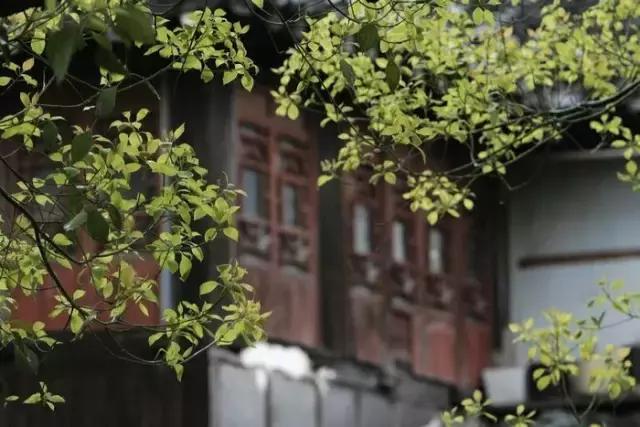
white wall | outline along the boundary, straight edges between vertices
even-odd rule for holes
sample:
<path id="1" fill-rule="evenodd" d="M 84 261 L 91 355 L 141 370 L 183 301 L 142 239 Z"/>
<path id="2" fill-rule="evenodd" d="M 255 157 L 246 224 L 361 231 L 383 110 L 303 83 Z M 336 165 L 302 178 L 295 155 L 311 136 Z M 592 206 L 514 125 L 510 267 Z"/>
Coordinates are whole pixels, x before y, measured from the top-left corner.
<path id="1" fill-rule="evenodd" d="M 634 193 L 628 185 L 617 180 L 616 171 L 623 166 L 622 160 L 610 160 L 564 161 L 546 165 L 543 169 L 531 174 L 531 183 L 509 194 L 509 272 L 511 321 L 519 321 L 531 317 L 542 322 L 540 312 L 551 307 L 570 311 L 581 317 L 589 313 L 585 303 L 598 292 L 597 282 L 601 279 L 624 279 L 628 289 L 640 291 L 640 258 L 629 258 L 587 263 L 545 265 L 520 268 L 518 264 L 523 257 L 609 250 L 640 249 L 640 193 Z M 626 323 L 608 331 L 600 337 L 602 343 L 627 344 L 640 341 L 640 321 Z M 516 348 L 516 362 L 520 364 L 526 362 L 526 348 Z M 608 321 L 615 321 L 616 316 L 607 316 Z"/>

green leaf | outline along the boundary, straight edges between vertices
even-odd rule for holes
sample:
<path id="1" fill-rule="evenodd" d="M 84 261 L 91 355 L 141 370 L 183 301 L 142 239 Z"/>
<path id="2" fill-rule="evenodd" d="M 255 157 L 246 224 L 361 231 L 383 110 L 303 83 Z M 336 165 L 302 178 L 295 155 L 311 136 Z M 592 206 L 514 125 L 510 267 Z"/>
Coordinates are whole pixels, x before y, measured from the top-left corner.
<path id="1" fill-rule="evenodd" d="M 193 55 L 190 55 L 186 57 L 184 64 L 184 68 L 188 70 L 189 69 L 202 70 L 202 63 L 197 57 Z"/>
<path id="2" fill-rule="evenodd" d="M 32 57 L 23 62 L 22 67 L 22 71 L 25 72 L 31 70 L 35 64 L 35 59 Z"/>
<path id="3" fill-rule="evenodd" d="M 144 120 L 148 115 L 150 113 L 149 109 L 145 108 L 141 108 L 136 114 L 136 121 L 140 122 Z"/>
<path id="4" fill-rule="evenodd" d="M 147 317 L 149 316 L 149 312 L 147 307 L 143 303 L 139 303 L 138 306 L 139 309 L 144 316 Z"/>
<path id="5" fill-rule="evenodd" d="M 118 33 L 129 41 L 140 42 L 144 44 L 152 44 L 155 40 L 155 31 L 152 25 L 152 20 L 150 15 L 133 6 L 128 7 L 121 7 L 116 9 L 115 28 Z"/>
<path id="6" fill-rule="evenodd" d="M 65 235 L 61 233 L 57 233 L 52 239 L 52 240 L 56 245 L 61 246 L 67 246 L 72 245 L 73 242 Z"/>
<path id="7" fill-rule="evenodd" d="M 546 369 L 544 368 L 538 368 L 533 371 L 532 379 L 536 380 L 542 376 L 546 371 Z"/>
<path id="8" fill-rule="evenodd" d="M 89 152 L 91 148 L 92 142 L 92 137 L 90 133 L 87 132 L 76 135 L 72 141 L 71 154 L 71 158 L 73 163 L 83 160 Z"/>
<path id="9" fill-rule="evenodd" d="M 362 49 L 366 51 L 378 47 L 379 39 L 377 25 L 373 23 L 365 23 L 361 28 L 355 36 L 357 41 Z"/>
<path id="10" fill-rule="evenodd" d="M 183 122 L 173 133 L 174 140 L 176 140 L 180 138 L 183 134 L 185 130 L 185 125 Z"/>
<path id="11" fill-rule="evenodd" d="M 108 117 L 113 111 L 115 107 L 116 103 L 117 91 L 117 87 L 111 87 L 102 90 L 99 95 L 96 104 L 96 113 L 98 117 L 103 118 Z"/>
<path id="12" fill-rule="evenodd" d="M 250 91 L 253 89 L 254 83 L 253 77 L 249 74 L 244 74 L 241 79 L 241 84 L 245 90 Z"/>
<path id="13" fill-rule="evenodd" d="M 62 396 L 58 395 L 52 395 L 47 399 L 51 402 L 56 403 L 65 403 L 65 399 Z"/>
<path id="14" fill-rule="evenodd" d="M 42 129 L 42 141 L 46 149 L 51 150 L 54 148 L 57 142 L 58 133 L 58 129 L 53 121 L 48 120 L 44 125 Z"/>
<path id="15" fill-rule="evenodd" d="M 627 162 L 625 166 L 626 171 L 631 175 L 635 175 L 637 173 L 638 169 L 637 163 L 635 161 L 631 160 Z"/>
<path id="16" fill-rule="evenodd" d="M 149 336 L 148 340 L 149 346 L 153 346 L 157 341 L 165 335 L 165 333 L 163 332 L 159 332 Z"/>
<path id="17" fill-rule="evenodd" d="M 296 120 L 299 116 L 299 110 L 298 106 L 294 103 L 293 102 L 288 106 L 287 111 L 287 117 L 291 120 Z"/>
<path id="18" fill-rule="evenodd" d="M 400 70 L 397 64 L 393 61 L 389 59 L 387 66 L 385 70 L 386 76 L 386 81 L 389 86 L 390 90 L 395 90 L 398 86 L 400 79 Z"/>
<path id="19" fill-rule="evenodd" d="M 107 206 L 107 211 L 111 220 L 111 221 L 116 229 L 121 229 L 122 227 L 122 217 L 120 211 L 113 205 L 111 204 Z"/>
<path id="20" fill-rule="evenodd" d="M 346 61 L 344 59 L 340 61 L 340 69 L 345 79 L 350 86 L 353 86 L 355 82 L 355 73 L 352 66 Z"/>
<path id="21" fill-rule="evenodd" d="M 205 295 L 210 293 L 218 287 L 220 285 L 215 281 L 208 281 L 201 284 L 199 290 L 199 294 L 201 295 Z"/>
<path id="22" fill-rule="evenodd" d="M 613 383 L 609 385 L 609 397 L 612 399 L 617 399 L 620 395 L 622 391 L 621 385 L 617 383 Z"/>
<path id="23" fill-rule="evenodd" d="M 549 375 L 544 375 L 539 378 L 536 382 L 536 387 L 537 385 L 538 390 L 542 391 L 546 389 L 549 385 L 551 380 L 551 376 Z"/>
<path id="24" fill-rule="evenodd" d="M 230 71 L 225 71 L 223 74 L 223 84 L 225 85 L 229 83 L 234 80 L 237 76 L 238 75 L 237 71 L 233 70 L 228 70 Z"/>
<path id="25" fill-rule="evenodd" d="M 64 24 L 60 30 L 48 33 L 46 44 L 46 55 L 50 65 L 53 70 L 57 83 L 63 82 L 73 55 L 82 45 L 82 32 L 80 27 L 73 19 L 64 17 L 63 20 Z"/>
<path id="26" fill-rule="evenodd" d="M 436 224 L 439 218 L 439 216 L 437 212 L 435 211 L 431 211 L 427 216 L 427 220 L 430 225 L 432 225 Z"/>
<path id="27" fill-rule="evenodd" d="M 182 255 L 181 260 L 179 265 L 179 269 L 180 275 L 183 280 L 187 278 L 192 268 L 192 263 L 190 259 L 186 256 Z"/>
<path id="28" fill-rule="evenodd" d="M 484 12 L 484 20 L 487 24 L 491 25 L 495 25 L 495 17 L 492 11 L 488 9 L 487 8 Z"/>
<path id="29" fill-rule="evenodd" d="M 201 73 L 201 78 L 204 83 L 208 83 L 213 80 L 214 76 L 214 75 L 211 69 L 205 66 L 203 69 L 203 71 Z"/>
<path id="30" fill-rule="evenodd" d="M 68 222 L 63 227 L 65 231 L 71 231 L 76 229 L 80 227 L 86 223 L 87 219 L 87 212 L 84 210 L 82 210 Z"/>
<path id="31" fill-rule="evenodd" d="M 473 22 L 477 25 L 481 25 L 484 21 L 485 17 L 483 8 L 477 7 L 473 10 L 472 16 Z"/>
<path id="32" fill-rule="evenodd" d="M 226 236 L 232 240 L 237 241 L 239 236 L 238 231 L 236 228 L 232 227 L 228 227 L 224 228 L 223 232 Z"/>
<path id="33" fill-rule="evenodd" d="M 384 174 L 384 180 L 387 184 L 394 185 L 396 184 L 396 175 L 392 172 L 388 172 Z"/>
<path id="34" fill-rule="evenodd" d="M 45 35 L 41 30 L 35 30 L 32 38 L 30 44 L 31 50 L 38 55 L 42 55 L 44 51 L 46 46 Z"/>
<path id="35" fill-rule="evenodd" d="M 28 94 L 21 92 L 19 96 L 21 103 L 26 107 L 30 106 L 31 104 L 31 100 Z"/>
<path id="36" fill-rule="evenodd" d="M 69 325 L 71 330 L 74 334 L 78 334 L 81 330 L 84 322 L 77 310 L 74 310 L 72 313 Z"/>
<path id="37" fill-rule="evenodd" d="M 626 147 L 627 143 L 627 141 L 623 140 L 616 140 L 612 142 L 611 146 L 614 148 L 622 148 Z"/>
<path id="38" fill-rule="evenodd" d="M 3 87 L 8 85 L 12 80 L 11 78 L 6 76 L 2 76 L 1 78 L 0 76 L 0 87 Z"/>
<path id="39" fill-rule="evenodd" d="M 254 5 L 259 8 L 263 8 L 264 4 L 264 0 L 251 0 Z"/>
<path id="40" fill-rule="evenodd" d="M 99 211 L 94 209 L 87 213 L 87 230 L 90 236 L 97 242 L 104 243 L 108 241 L 109 229 L 109 225 L 102 215 Z"/>
<path id="41" fill-rule="evenodd" d="M 42 398 L 40 393 L 38 392 L 39 393 L 34 393 L 27 398 L 25 399 L 23 403 L 28 404 L 35 404 L 41 402 Z"/>
<path id="42" fill-rule="evenodd" d="M 72 298 L 75 302 L 76 301 L 82 298 L 86 295 L 86 291 L 83 289 L 77 289 L 73 292 L 72 297 Z"/>
<path id="43" fill-rule="evenodd" d="M 328 182 L 333 178 L 331 175 L 321 175 L 318 177 L 317 184 L 319 188 Z"/>

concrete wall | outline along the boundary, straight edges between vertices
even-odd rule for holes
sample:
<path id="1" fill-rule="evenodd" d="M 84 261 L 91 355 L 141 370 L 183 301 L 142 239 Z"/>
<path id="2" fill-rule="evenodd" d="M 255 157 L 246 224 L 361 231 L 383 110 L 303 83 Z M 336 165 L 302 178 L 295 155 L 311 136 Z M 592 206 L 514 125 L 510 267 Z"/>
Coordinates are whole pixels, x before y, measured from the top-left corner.
<path id="1" fill-rule="evenodd" d="M 625 280 L 628 288 L 640 292 L 640 258 L 622 258 L 579 263 L 545 264 L 523 268 L 518 264 L 525 257 L 608 251 L 637 250 L 640 246 L 640 194 L 634 194 L 629 185 L 618 181 L 615 173 L 624 165 L 620 159 L 547 162 L 543 169 L 531 169 L 530 182 L 519 190 L 509 193 L 509 252 L 510 321 L 519 321 L 530 317 L 541 319 L 540 312 L 551 307 L 571 311 L 579 315 L 587 315 L 586 302 L 598 292 L 597 282 L 604 278 Z M 627 344 L 640 341 L 640 329 L 634 321 L 606 331 L 601 341 L 617 344 Z M 526 359 L 525 349 L 516 348 L 516 361 L 523 364 Z M 608 317 L 608 321 L 616 321 L 616 316 Z"/>
<path id="2" fill-rule="evenodd" d="M 324 372 L 331 372 L 331 378 L 317 374 L 294 378 L 277 371 L 268 371 L 261 368 L 242 366 L 235 355 L 215 349 L 209 353 L 209 427 L 385 427 L 423 427 L 448 406 L 450 390 L 447 386 L 430 381 L 400 375 L 396 384 L 383 388 L 379 387 L 377 378 L 360 365 L 352 363 L 340 366 L 333 366 Z"/>

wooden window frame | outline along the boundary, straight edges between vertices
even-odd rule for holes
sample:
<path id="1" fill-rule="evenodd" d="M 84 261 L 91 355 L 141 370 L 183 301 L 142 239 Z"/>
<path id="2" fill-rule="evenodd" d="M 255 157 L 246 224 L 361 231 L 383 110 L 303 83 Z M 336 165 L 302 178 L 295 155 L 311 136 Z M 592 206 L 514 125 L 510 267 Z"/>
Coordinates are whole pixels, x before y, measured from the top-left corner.
<path id="1" fill-rule="evenodd" d="M 295 126 L 275 117 L 263 117 L 258 113 L 250 111 L 241 111 L 236 119 L 237 133 L 236 146 L 239 153 L 236 164 L 238 172 L 238 187 L 243 188 L 243 170 L 250 169 L 265 175 L 266 183 L 265 203 L 268 214 L 266 218 L 249 217 L 243 214 L 241 199 L 238 220 L 241 234 L 238 249 L 239 256 L 250 256 L 252 261 L 267 265 L 274 269 L 284 269 L 303 274 L 313 274 L 317 273 L 316 246 L 317 224 L 317 199 L 314 190 L 317 180 L 317 156 L 314 137 L 311 131 L 303 133 L 294 131 Z M 295 188 L 297 196 L 297 215 L 302 219 L 299 225 L 285 224 L 282 217 L 283 207 L 283 189 L 286 184 Z M 284 154 L 297 158 L 306 169 L 299 174 L 281 170 Z M 286 260 L 286 244 L 300 245 L 305 252 L 305 260 Z M 257 242 L 250 241 L 255 237 L 248 238 L 248 233 L 260 229 L 264 231 L 263 238 L 269 239 L 266 249 L 256 248 Z M 263 146 L 264 159 L 259 160 L 249 157 L 247 149 L 249 143 Z M 246 135 L 242 130 L 248 125 L 260 129 L 259 140 Z M 284 140 L 295 141 L 300 147 L 285 146 Z M 254 96 L 264 96 L 259 93 Z"/>

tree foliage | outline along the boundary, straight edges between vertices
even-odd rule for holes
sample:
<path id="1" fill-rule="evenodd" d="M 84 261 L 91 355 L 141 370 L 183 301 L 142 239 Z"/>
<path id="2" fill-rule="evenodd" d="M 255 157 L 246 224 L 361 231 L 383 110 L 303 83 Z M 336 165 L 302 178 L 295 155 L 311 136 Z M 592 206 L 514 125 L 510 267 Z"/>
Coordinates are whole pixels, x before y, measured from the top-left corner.
<path id="1" fill-rule="evenodd" d="M 145 86 L 154 94 L 153 78 L 169 70 L 198 73 L 204 83 L 217 78 L 227 83 L 237 80 L 250 91 L 256 69 L 239 38 L 249 29 L 226 19 L 224 11 L 205 9 L 190 13 L 181 23 L 154 15 L 143 0 L 46 0 L 43 5 L 1 18 L 3 58 L 0 80 L 4 106 L 16 105 L 15 111 L 0 118 L 1 139 L 15 149 L 0 157 L 0 161 L 18 187 L 0 187 L 4 210 L 0 235 L 2 257 L 0 261 L 0 347 L 10 347 L 36 369 L 39 352 L 51 350 L 60 342 L 49 335 L 42 321 L 26 324 L 17 318 L 19 294 L 37 297 L 44 291 L 54 292 L 56 303 L 49 316 L 64 316 L 74 338 L 96 331 L 117 332 L 135 327 L 126 316 L 134 309 L 146 316 L 158 301 L 158 276 L 136 270 L 136 259 L 151 259 L 186 282 L 194 264 L 203 261 L 208 244 L 217 239 L 238 239 L 233 219 L 241 191 L 228 182 L 212 184 L 190 145 L 181 141 L 184 125 L 164 135 L 156 135 L 144 125 L 150 110 L 125 111 L 121 118 L 105 123 L 113 114 L 121 92 Z M 218 275 L 200 285 L 200 302 L 183 301 L 163 312 L 161 324 L 147 326 L 149 345 L 156 350 L 154 359 L 143 360 L 131 355 L 138 362 L 168 364 L 181 377 L 184 363 L 211 345 L 227 345 L 242 337 L 249 343 L 263 338 L 262 322 L 265 316 L 244 280 L 246 271 L 234 261 L 218 267 Z M 51 171 L 43 175 L 24 177 L 13 159 L 20 154 L 46 159 Z M 8 396 L 6 402 L 18 401 L 53 408 L 65 399 L 53 394 L 42 383 L 40 391 L 28 397 Z M 71 105 L 46 103 L 50 92 L 60 86 L 72 90 L 79 85 L 85 95 L 81 102 Z M 129 53 L 159 58 L 162 65 L 150 75 L 140 75 L 127 64 Z M 95 57 L 95 77 L 74 75 L 73 60 L 82 51 L 91 49 Z M 75 123 L 70 119 L 78 109 L 95 115 L 90 125 Z M 158 192 L 148 193 L 133 184 L 147 180 L 162 182 Z M 78 284 L 62 280 L 60 269 L 73 270 Z M 150 219 L 150 225 L 140 227 L 138 219 L 141 215 Z M 219 308 L 222 298 L 231 303 Z"/>
<path id="2" fill-rule="evenodd" d="M 626 162 L 618 177 L 640 189 L 636 159 L 640 139 L 622 120 L 619 106 L 636 94 L 640 85 L 640 3 L 634 0 L 566 1 L 446 1 L 355 0 L 318 18 L 307 18 L 308 28 L 299 43 L 289 50 L 285 63 L 276 70 L 281 84 L 273 93 L 280 115 L 295 119 L 303 107 L 319 110 L 325 124 L 336 124 L 344 144 L 336 158 L 324 162 L 319 185 L 363 167 L 372 169 L 371 182 L 406 183 L 404 198 L 433 225 L 447 214 L 456 217 L 474 206 L 473 182 L 484 176 L 496 176 L 504 180 L 509 166 L 541 146 L 562 142 L 568 128 L 577 123 L 589 124 L 601 139 L 599 146 L 622 149 Z M 552 385 L 561 387 L 577 424 L 583 425 L 603 390 L 613 400 L 635 387 L 635 380 L 630 374 L 629 349 L 598 343 L 598 333 L 609 327 L 605 314 L 614 310 L 625 314 L 625 321 L 635 319 L 638 296 L 628 293 L 612 294 L 604 284 L 598 302 L 612 303 L 589 319 L 577 319 L 570 313 L 551 310 L 545 313 L 548 325 L 536 326 L 531 319 L 511 326 L 517 340 L 529 346 L 529 358 L 542 366 L 532 376 L 541 391 Z M 443 424 L 450 426 L 478 417 L 497 422 L 482 394 L 478 392 L 442 416 Z M 567 380 L 580 374 L 580 362 L 594 362 L 599 367 L 590 372 L 589 384 L 595 397 L 584 413 L 577 410 L 569 395 Z M 534 423 L 536 413 L 522 406 L 502 420 L 509 426 L 525 427 Z M 442 162 L 438 156 L 448 145 L 463 153 L 462 161 Z"/>
<path id="3" fill-rule="evenodd" d="M 473 208 L 471 184 L 483 175 L 505 176 L 509 165 L 541 145 L 559 141 L 570 124 L 599 117 L 599 130 L 621 136 L 614 146 L 628 148 L 629 157 L 637 150 L 637 138 L 620 126 L 621 120 L 612 110 L 638 87 L 639 32 L 640 6 L 633 0 L 600 1 L 587 8 L 577 2 L 544 2 L 396 1 L 357 1 L 319 18 L 308 19 L 309 26 L 300 43 L 290 50 L 286 62 L 275 71 L 280 75 L 280 86 L 274 93 L 280 115 L 296 118 L 301 107 L 320 109 L 325 123 L 338 123 L 344 145 L 336 159 L 324 163 L 322 182 L 365 165 L 374 169 L 372 182 L 382 179 L 394 185 L 397 175 L 409 185 L 404 195 L 413 210 L 423 212 L 431 224 L 448 214 L 458 216 L 461 210 Z M 467 154 L 464 163 L 443 166 L 433 151 L 443 144 L 455 145 Z M 635 162 L 629 162 L 626 177 L 636 177 Z M 540 10 L 540 18 L 528 24 L 526 20 Z"/>
<path id="4" fill-rule="evenodd" d="M 197 73 L 205 83 L 219 78 L 225 85 L 237 80 L 250 91 L 256 69 L 240 39 L 249 29 L 227 19 L 223 11 L 204 8 L 179 21 L 151 11 L 144 0 L 46 0 L 40 5 L 0 17 L 0 45 L 4 62 L 0 76 L 4 104 L 19 107 L 0 119 L 1 139 L 32 155 L 46 155 L 54 169 L 43 177 L 22 176 L 12 165 L 10 155 L 0 156 L 0 161 L 13 176 L 19 188 L 0 188 L 0 196 L 11 208 L 2 220 L 0 274 L 1 346 L 12 345 L 30 364 L 38 364 L 35 351 L 57 346 L 41 321 L 25 326 L 11 317 L 18 310 L 16 292 L 34 296 L 51 286 L 58 302 L 51 314 L 68 318 L 69 329 L 77 337 L 99 328 L 109 331 L 131 327 L 124 313 L 132 308 L 146 314 L 157 301 L 157 279 L 137 273 L 132 258 L 149 256 L 184 280 L 204 255 L 203 248 L 215 239 L 238 239 L 233 219 L 240 190 L 228 183 L 210 184 L 191 146 L 181 141 L 183 126 L 166 135 L 155 135 L 143 126 L 149 110 L 128 111 L 102 131 L 99 124 L 111 116 L 122 93 L 140 86 L 153 90 L 154 78 L 167 71 Z M 552 1 L 353 0 L 343 7 L 327 1 L 328 13 L 286 19 L 270 1 L 256 0 L 247 3 L 259 17 L 276 18 L 286 27 L 304 17 L 307 27 L 300 41 L 296 39 L 282 66 L 275 70 L 281 82 L 273 92 L 278 114 L 295 120 L 303 109 L 319 109 L 323 125 L 336 124 L 344 145 L 335 159 L 324 162 L 319 185 L 364 166 L 373 170 L 371 182 L 406 183 L 405 198 L 413 210 L 422 212 L 430 223 L 474 208 L 472 184 L 482 176 L 504 177 L 509 166 L 542 145 L 560 142 L 566 129 L 576 122 L 589 122 L 605 143 L 624 151 L 627 162 L 619 177 L 638 188 L 638 166 L 633 158 L 640 149 L 640 138 L 624 125 L 617 109 L 640 86 L 639 4 L 634 0 L 603 0 L 588 3 Z M 200 284 L 201 302 L 183 302 L 163 313 L 163 324 L 149 328 L 149 343 L 158 353 L 149 363 L 168 363 L 180 378 L 185 362 L 211 344 L 227 344 L 242 336 L 250 343 L 262 337 L 260 304 L 252 299 L 243 268 L 233 262 L 218 266 L 218 275 Z M 519 340 L 532 345 L 530 355 L 544 366 L 533 375 L 541 389 L 578 373 L 578 358 L 599 360 L 603 367 L 591 384 L 615 398 L 633 386 L 625 349 L 597 346 L 596 332 L 605 327 L 602 315 L 578 321 L 569 313 L 548 312 L 549 326 L 535 327 L 530 320 L 512 328 Z M 482 394 L 476 393 L 442 418 L 448 426 L 469 417 L 482 416 L 492 419 Z M 54 87 L 80 85 L 88 94 L 76 105 L 51 105 L 43 101 Z M 74 75 L 73 59 L 91 47 L 97 67 L 96 83 Z M 615 295 L 603 287 L 604 302 L 631 319 L 636 317 L 633 294 Z M 129 54 L 157 58 L 164 64 L 149 75 L 139 75 L 128 63 Z M 25 399 L 10 395 L 6 400 L 50 406 L 64 401 L 41 384 L 41 390 Z M 452 165 L 439 161 L 435 153 L 449 144 L 465 152 L 464 161 Z M 58 267 L 74 270 L 88 280 L 71 292 L 57 274 Z M 163 182 L 158 194 L 139 193 L 130 183 L 152 175 Z M 534 414 L 521 406 L 504 420 L 513 427 L 531 425 Z M 90 126 L 74 123 L 64 108 L 90 110 L 96 120 Z M 152 219 L 152 227 L 139 229 L 134 218 L 142 213 Z M 233 301 L 218 311 L 216 306 L 224 295 Z M 42 213 L 55 214 L 56 221 L 45 221 Z M 86 234 L 94 244 L 84 247 Z"/>

